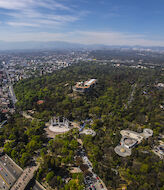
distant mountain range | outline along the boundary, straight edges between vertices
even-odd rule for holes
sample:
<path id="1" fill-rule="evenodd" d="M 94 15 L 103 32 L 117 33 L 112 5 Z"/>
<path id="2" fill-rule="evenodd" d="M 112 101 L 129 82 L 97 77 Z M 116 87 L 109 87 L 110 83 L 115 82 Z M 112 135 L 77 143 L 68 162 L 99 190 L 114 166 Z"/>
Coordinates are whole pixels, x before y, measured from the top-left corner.
<path id="1" fill-rule="evenodd" d="M 64 42 L 53 42 L 55 41 L 49 42 L 39 42 L 35 41 L 21 42 L 8 42 L 0 41 L 0 50 L 17 50 L 22 49 L 26 50 L 31 49 L 64 49 L 79 48 L 83 48 L 83 45 L 79 44 L 70 43 Z"/>
<path id="2" fill-rule="evenodd" d="M 140 49 L 151 50 L 164 51 L 164 47 L 152 47 L 134 46 L 111 46 L 100 44 L 87 45 L 76 43 L 72 43 L 59 41 L 45 42 L 34 41 L 22 42 L 10 42 L 0 41 L 0 51 L 11 50 L 46 50 L 48 49 L 53 50 L 57 50 L 80 49 L 96 50 L 97 49 L 109 49 L 113 48 L 120 49 L 133 49 L 131 48 Z"/>

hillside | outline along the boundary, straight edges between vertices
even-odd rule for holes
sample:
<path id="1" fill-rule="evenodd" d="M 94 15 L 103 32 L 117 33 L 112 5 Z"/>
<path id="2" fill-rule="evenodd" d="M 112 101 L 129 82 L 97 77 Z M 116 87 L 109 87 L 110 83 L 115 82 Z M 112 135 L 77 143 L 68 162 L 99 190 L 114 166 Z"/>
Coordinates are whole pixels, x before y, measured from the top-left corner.
<path id="1" fill-rule="evenodd" d="M 91 62 L 87 64 L 83 62 L 79 64 L 56 72 L 51 75 L 47 75 L 39 78 L 33 78 L 19 82 L 14 87 L 18 101 L 17 106 L 18 110 L 34 110 L 33 118 L 34 117 L 42 121 L 42 125 L 37 126 L 37 122 L 30 125 L 27 121 L 22 125 L 30 126 L 28 133 L 24 132 L 27 136 L 26 143 L 30 141 L 30 134 L 34 129 L 33 144 L 39 140 L 39 146 L 35 146 L 35 150 L 41 149 L 41 143 L 46 142 L 44 132 L 42 129 L 43 122 L 47 122 L 53 115 L 63 116 L 72 121 L 83 122 L 90 119 L 94 122 L 89 126 L 98 134 L 94 137 L 88 136 L 83 136 L 82 138 L 87 154 L 93 165 L 94 171 L 102 178 L 109 190 L 119 188 L 121 184 L 125 184 L 130 189 L 136 190 L 141 189 L 163 189 L 164 169 L 164 165 L 162 160 L 152 152 L 153 147 L 158 144 L 158 139 L 159 135 L 164 133 L 164 111 L 159 107 L 164 99 L 164 89 L 155 88 L 155 83 L 164 81 L 164 77 L 161 70 L 153 70 L 133 69 L 125 67 L 119 68 L 112 67 L 110 64 L 103 64 Z M 75 133 L 57 138 L 57 140 L 50 141 L 49 146 L 44 147 L 44 162 L 47 164 L 42 167 L 37 175 L 41 182 L 47 173 L 48 176 L 48 168 L 52 167 L 53 177 L 57 170 L 62 178 L 63 174 L 59 172 L 63 166 L 63 162 L 67 165 L 69 162 L 71 164 L 79 146 L 76 141 L 79 135 Z M 153 137 L 145 140 L 133 150 L 131 156 L 124 158 L 120 157 L 114 152 L 114 148 L 119 142 L 121 137 L 120 130 L 127 128 L 140 133 L 144 128 L 151 128 L 154 133 Z M 73 92 L 72 87 L 79 81 L 83 81 L 91 78 L 97 78 L 98 84 L 91 90 L 84 94 L 78 94 Z M 63 188 L 63 184 L 60 183 L 56 176 L 48 180 L 49 184 L 53 187 L 57 185 Z M 19 151 L 18 143 L 8 143 L 8 147 L 7 153 L 11 155 L 11 149 L 17 146 L 16 150 L 21 152 L 22 146 Z M 50 165 L 47 163 L 52 159 L 50 155 L 46 157 L 47 150 L 53 154 L 55 159 L 53 167 L 52 160 Z M 32 151 L 32 143 L 26 146 L 26 152 Z M 17 121 L 14 130 L 20 130 L 20 123 Z M 44 103 L 40 105 L 37 102 L 42 99 Z M 53 179 L 58 181 L 54 184 L 51 180 Z M 67 159 L 63 160 L 57 158 L 60 157 L 64 159 L 65 155 Z M 10 122 L 7 128 L 12 128 Z M 9 129 L 7 134 L 10 135 Z M 134 85 L 136 86 L 133 92 Z M 77 177 L 82 182 L 81 178 Z M 37 138 L 34 137 L 37 134 Z M 67 146 L 67 152 L 65 149 Z"/>

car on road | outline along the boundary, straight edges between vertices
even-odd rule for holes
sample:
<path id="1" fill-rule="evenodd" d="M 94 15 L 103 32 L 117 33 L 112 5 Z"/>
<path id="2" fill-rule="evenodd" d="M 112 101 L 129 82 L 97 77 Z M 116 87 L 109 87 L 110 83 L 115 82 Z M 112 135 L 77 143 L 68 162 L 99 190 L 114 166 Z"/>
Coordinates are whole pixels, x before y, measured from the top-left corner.
<path id="1" fill-rule="evenodd" d="M 100 187 L 103 188 L 103 186 L 100 182 Z"/>
<path id="2" fill-rule="evenodd" d="M 91 189 L 93 190 L 97 190 L 96 189 L 94 185 L 91 185 Z"/>

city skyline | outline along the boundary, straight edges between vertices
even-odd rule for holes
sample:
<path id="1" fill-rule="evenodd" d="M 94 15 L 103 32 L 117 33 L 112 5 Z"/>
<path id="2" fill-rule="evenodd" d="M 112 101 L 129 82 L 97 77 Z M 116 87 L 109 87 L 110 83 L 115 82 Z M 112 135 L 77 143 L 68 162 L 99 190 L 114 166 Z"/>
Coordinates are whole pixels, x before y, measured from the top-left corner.
<path id="1" fill-rule="evenodd" d="M 75 43 L 88 44 L 120 45 L 126 45 L 157 46 L 164 46 L 164 39 L 162 35 L 164 31 L 163 18 L 164 14 L 163 10 L 164 6 L 164 2 L 160 0 L 158 2 L 145 0 L 139 2 L 135 0 L 131 1 L 127 0 L 123 2 L 120 0 L 115 1 L 113 0 L 110 1 L 106 0 L 102 1 L 98 0 L 93 1 L 83 0 L 76 1 L 74 0 L 59 0 L 61 1 L 53 0 L 10 0 L 0 0 L 0 25 L 1 29 L 0 34 L 0 41 L 14 42 L 35 41 L 62 41 Z"/>

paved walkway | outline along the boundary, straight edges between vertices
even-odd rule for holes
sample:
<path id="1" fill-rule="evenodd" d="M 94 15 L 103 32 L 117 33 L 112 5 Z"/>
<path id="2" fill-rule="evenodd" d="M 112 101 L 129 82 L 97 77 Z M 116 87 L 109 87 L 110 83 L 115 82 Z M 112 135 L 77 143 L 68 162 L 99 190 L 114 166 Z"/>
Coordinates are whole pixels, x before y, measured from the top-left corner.
<path id="1" fill-rule="evenodd" d="M 27 119 L 31 119 L 33 120 L 36 119 L 26 113 L 24 110 L 21 114 L 23 114 L 21 115 Z"/>
<path id="2" fill-rule="evenodd" d="M 133 100 L 135 92 L 135 90 L 137 86 L 137 84 L 134 84 L 132 87 L 132 91 L 128 100 L 127 104 L 125 105 L 125 109 L 127 109 L 129 105 L 130 105 Z"/>

